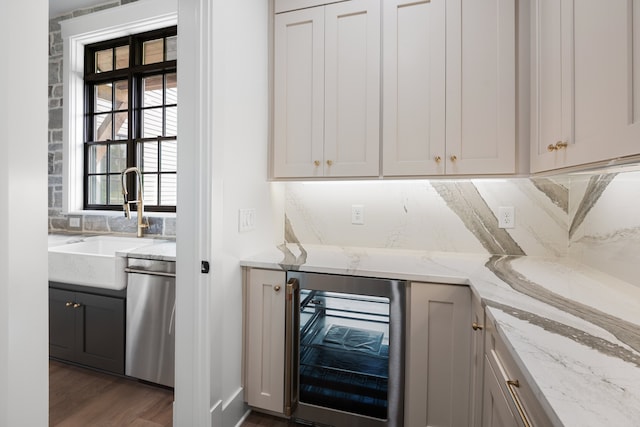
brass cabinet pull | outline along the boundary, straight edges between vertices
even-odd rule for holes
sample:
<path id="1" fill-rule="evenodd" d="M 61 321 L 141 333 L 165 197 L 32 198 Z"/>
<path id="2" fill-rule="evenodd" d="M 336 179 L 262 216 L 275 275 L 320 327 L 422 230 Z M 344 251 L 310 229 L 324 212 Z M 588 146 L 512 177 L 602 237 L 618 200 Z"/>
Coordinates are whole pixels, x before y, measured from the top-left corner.
<path id="1" fill-rule="evenodd" d="M 439 156 L 435 156 L 434 159 L 436 163 L 440 163 L 441 159 L 441 157 Z"/>
<path id="2" fill-rule="evenodd" d="M 331 160 L 327 160 L 326 163 L 328 166 L 332 166 L 333 165 L 333 161 Z"/>
<path id="3" fill-rule="evenodd" d="M 515 389 L 520 387 L 519 381 L 517 380 L 506 380 L 506 384 L 512 399 L 515 404 L 519 414 L 523 422 L 526 427 L 531 427 L 532 425 L 529 420 L 527 415 L 524 410 L 524 408 L 520 400 L 515 391 Z"/>
<path id="4" fill-rule="evenodd" d="M 455 155 L 451 155 L 450 158 L 451 161 L 454 162 L 457 160 L 457 156 Z"/>
<path id="5" fill-rule="evenodd" d="M 550 152 L 551 152 L 567 148 L 568 144 L 565 140 L 565 142 L 561 141 L 557 141 L 555 145 L 554 144 L 550 144 L 547 146 L 547 150 Z"/>
<path id="6" fill-rule="evenodd" d="M 320 166 L 320 161 L 318 160 L 316 160 L 313 162 L 316 167 Z"/>
<path id="7" fill-rule="evenodd" d="M 74 303 L 73 306 L 73 308 L 77 308 L 81 307 L 81 304 L 79 303 Z"/>
<path id="8" fill-rule="evenodd" d="M 73 305 L 73 302 L 66 302 L 65 305 L 67 307 L 69 307 Z"/>
<path id="9" fill-rule="evenodd" d="M 484 326 L 477 323 L 478 322 L 473 322 L 472 324 L 472 328 L 475 332 L 477 330 L 481 330 L 485 327 Z"/>
<path id="10" fill-rule="evenodd" d="M 281 290 L 281 286 L 280 285 L 276 285 L 275 287 L 274 285 L 274 290 L 275 292 L 279 292 Z"/>

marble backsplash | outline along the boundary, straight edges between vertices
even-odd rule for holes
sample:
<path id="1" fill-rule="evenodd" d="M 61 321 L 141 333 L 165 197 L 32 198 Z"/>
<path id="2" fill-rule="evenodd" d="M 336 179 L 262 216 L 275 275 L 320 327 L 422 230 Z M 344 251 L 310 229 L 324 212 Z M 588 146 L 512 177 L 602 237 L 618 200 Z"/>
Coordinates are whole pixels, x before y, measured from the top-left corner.
<path id="1" fill-rule="evenodd" d="M 292 182 L 286 184 L 285 212 L 288 232 L 287 240 L 296 240 L 300 243 L 348 246 L 517 255 L 567 256 L 568 222 L 568 179 L 540 179 L 514 178 L 509 179 L 484 179 L 312 182 Z M 497 220 L 498 208 L 504 206 L 514 206 L 516 227 L 512 229 L 499 229 Z M 354 205 L 364 205 L 364 225 L 351 225 L 351 206 Z"/>
<path id="2" fill-rule="evenodd" d="M 570 257 L 640 287 L 640 172 L 635 171 L 624 172 L 587 175 L 576 175 L 571 177 L 569 212 L 572 219 L 569 229 L 568 253 Z"/>
<path id="3" fill-rule="evenodd" d="M 566 256 L 640 287 L 640 171 L 622 171 L 614 173 L 598 173 L 567 175 L 550 178 L 477 179 L 388 181 L 288 182 L 285 188 L 285 241 L 292 243 L 406 249 L 433 251 L 545 256 Z M 513 206 L 515 210 L 515 229 L 498 229 L 498 207 Z M 364 205 L 364 225 L 352 225 L 351 220 L 351 205 Z"/>
<path id="4" fill-rule="evenodd" d="M 119 215 L 64 215 L 55 210 L 50 209 L 49 218 L 49 232 L 91 233 L 104 234 L 118 233 L 119 234 L 131 234 L 135 237 L 137 230 L 137 221 L 134 214 L 131 219 L 125 218 L 123 214 Z M 167 237 L 172 238 L 176 236 L 176 217 L 158 217 L 148 216 L 149 228 L 144 230 L 145 236 L 156 237 Z M 79 227 L 74 227 L 70 226 L 70 218 L 76 218 L 79 222 Z"/>

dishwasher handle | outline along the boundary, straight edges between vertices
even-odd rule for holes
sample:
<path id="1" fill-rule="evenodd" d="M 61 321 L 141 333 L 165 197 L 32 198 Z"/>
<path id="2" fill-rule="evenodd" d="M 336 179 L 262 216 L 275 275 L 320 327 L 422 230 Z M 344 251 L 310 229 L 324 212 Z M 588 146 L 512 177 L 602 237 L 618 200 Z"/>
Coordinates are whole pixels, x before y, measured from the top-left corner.
<path id="1" fill-rule="evenodd" d="M 127 273 L 134 274 L 144 274 L 148 275 L 175 278 L 176 274 L 174 273 L 158 271 L 146 270 L 140 269 L 136 269 L 127 267 L 124 271 Z"/>

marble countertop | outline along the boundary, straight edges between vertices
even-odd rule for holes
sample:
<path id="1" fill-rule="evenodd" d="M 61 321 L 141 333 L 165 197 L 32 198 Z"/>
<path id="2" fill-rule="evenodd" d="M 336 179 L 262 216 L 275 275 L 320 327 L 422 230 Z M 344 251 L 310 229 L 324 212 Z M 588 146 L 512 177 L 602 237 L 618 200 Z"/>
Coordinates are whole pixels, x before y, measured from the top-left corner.
<path id="1" fill-rule="evenodd" d="M 554 425 L 573 426 L 638 426 L 640 418 L 640 288 L 568 259 L 519 256 L 502 256 L 322 246 L 291 244 L 282 246 L 242 261 L 241 266 L 249 267 L 368 276 L 416 281 L 469 285 L 482 301 L 527 379 L 538 396 Z"/>

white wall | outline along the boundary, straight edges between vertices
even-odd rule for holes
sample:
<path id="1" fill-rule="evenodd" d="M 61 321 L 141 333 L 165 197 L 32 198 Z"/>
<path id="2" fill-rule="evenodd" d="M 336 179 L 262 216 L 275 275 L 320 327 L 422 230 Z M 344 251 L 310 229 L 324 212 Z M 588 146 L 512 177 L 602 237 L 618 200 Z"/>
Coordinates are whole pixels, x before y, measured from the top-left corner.
<path id="1" fill-rule="evenodd" d="M 177 218 L 177 273 L 176 396 L 174 419 L 177 425 L 208 426 L 235 426 L 245 411 L 241 386 L 242 324 L 242 273 L 238 260 L 276 243 L 282 239 L 283 198 L 279 196 L 282 185 L 267 183 L 268 93 L 268 3 L 251 0 L 179 0 L 179 73 L 180 99 L 179 134 L 189 144 L 179 144 L 179 196 Z M 257 216 L 256 230 L 244 233 L 238 233 L 238 212 L 239 208 L 255 208 Z M 210 274 L 199 274 L 199 260 L 210 260 L 212 268 Z"/>
<path id="2" fill-rule="evenodd" d="M 0 39 L 10 41 L 3 46 L 3 64 L 0 68 L 0 201 L 0 307 L 0 425 L 9 427 L 22 426 L 46 426 L 48 422 L 48 343 L 47 222 L 47 64 L 48 4 L 46 0 L 26 0 L 18 2 L 0 2 Z"/>
<path id="3" fill-rule="evenodd" d="M 212 354 L 217 354 L 220 372 L 213 372 L 213 385 L 220 379 L 223 417 L 222 426 L 234 426 L 243 412 L 241 383 L 242 325 L 242 277 L 239 260 L 282 241 L 283 205 L 278 196 L 281 185 L 267 183 L 268 115 L 268 2 L 251 0 L 219 1 L 215 10 L 214 41 L 214 170 L 214 249 L 213 256 L 217 271 L 213 285 L 220 290 L 222 301 L 212 302 L 212 310 L 220 310 L 219 316 L 212 314 L 212 328 L 217 328 L 221 341 L 212 341 Z M 238 228 L 238 211 L 242 208 L 256 208 L 257 225 L 254 231 L 239 233 Z M 277 210 L 275 216 L 272 207 Z"/>

